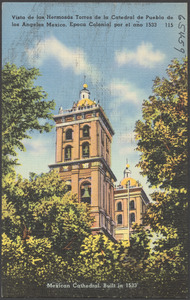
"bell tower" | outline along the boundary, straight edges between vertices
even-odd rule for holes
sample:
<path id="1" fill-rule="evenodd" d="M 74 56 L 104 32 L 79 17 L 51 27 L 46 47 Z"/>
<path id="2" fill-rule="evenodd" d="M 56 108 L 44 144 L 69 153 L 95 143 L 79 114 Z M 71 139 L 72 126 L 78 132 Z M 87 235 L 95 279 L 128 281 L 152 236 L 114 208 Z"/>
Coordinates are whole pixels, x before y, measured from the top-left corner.
<path id="1" fill-rule="evenodd" d="M 84 84 L 79 96 L 79 100 L 75 103 L 71 109 L 67 110 L 59 109 L 59 114 L 54 116 L 56 127 L 56 162 L 48 166 L 51 168 L 57 168 L 62 179 L 67 183 L 68 187 L 72 192 L 77 194 L 79 202 L 83 202 L 88 203 L 91 207 L 91 212 L 95 219 L 92 229 L 92 231 L 97 232 L 101 231 L 114 240 L 114 183 L 116 179 L 111 169 L 111 149 L 112 137 L 114 134 L 112 127 L 101 106 L 94 101 L 90 100 L 90 93 L 87 84 Z"/>
<path id="2" fill-rule="evenodd" d="M 115 186 L 114 194 L 115 204 L 115 219 L 116 223 L 115 234 L 115 238 L 118 240 L 130 240 L 130 237 L 133 232 L 132 225 L 133 223 L 142 224 L 143 222 L 143 216 L 146 210 L 147 205 L 150 203 L 149 199 L 146 194 L 139 182 L 132 178 L 131 177 L 131 172 L 129 169 L 129 165 L 127 162 L 124 172 L 124 177 L 118 186 Z"/>

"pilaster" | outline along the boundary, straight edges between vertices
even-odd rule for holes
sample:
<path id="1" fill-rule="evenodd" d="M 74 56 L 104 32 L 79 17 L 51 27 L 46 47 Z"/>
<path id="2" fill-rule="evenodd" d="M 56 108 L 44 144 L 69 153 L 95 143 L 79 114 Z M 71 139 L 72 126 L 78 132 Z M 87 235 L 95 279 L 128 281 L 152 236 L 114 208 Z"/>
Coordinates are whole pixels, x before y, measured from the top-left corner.
<path id="1" fill-rule="evenodd" d="M 56 133 L 56 162 L 61 162 L 62 160 L 62 128 L 57 128 Z"/>

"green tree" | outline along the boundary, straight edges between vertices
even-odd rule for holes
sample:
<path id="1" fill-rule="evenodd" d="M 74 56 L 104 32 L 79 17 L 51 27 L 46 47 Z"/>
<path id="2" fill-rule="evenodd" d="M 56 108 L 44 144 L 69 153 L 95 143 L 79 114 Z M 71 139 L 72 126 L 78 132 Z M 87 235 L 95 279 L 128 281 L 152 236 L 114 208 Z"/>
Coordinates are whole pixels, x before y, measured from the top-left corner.
<path id="1" fill-rule="evenodd" d="M 138 140 L 138 145 L 137 150 L 142 152 L 141 159 L 138 166 L 142 169 L 142 174 L 147 176 L 149 182 L 152 187 L 159 187 L 168 190 L 172 188 L 179 190 L 187 187 L 187 132 L 188 110 L 187 102 L 188 97 L 187 66 L 187 59 L 181 64 L 175 59 L 172 64 L 168 66 L 167 73 L 169 78 L 165 78 L 161 79 L 157 77 L 154 82 L 153 89 L 154 94 L 144 101 L 143 106 L 143 119 L 146 121 L 138 121 L 136 124 L 136 137 Z"/>
<path id="2" fill-rule="evenodd" d="M 7 174 L 17 162 L 19 160 L 12 158 L 17 156 L 16 149 L 23 151 L 25 150 L 22 140 L 26 138 L 30 138 L 29 131 L 38 130 L 40 133 L 44 131 L 49 132 L 53 127 L 47 122 L 43 125 L 40 124 L 42 119 L 51 120 L 52 118 L 51 110 L 54 109 L 55 105 L 54 101 L 45 101 L 47 95 L 40 86 L 34 86 L 34 80 L 40 75 L 39 70 L 34 68 L 30 69 L 23 67 L 18 68 L 13 64 L 6 63 L 2 71 L 2 168 L 3 174 Z"/>
<path id="3" fill-rule="evenodd" d="M 67 262 L 65 261 L 53 251 L 50 241 L 46 238 L 37 239 L 31 236 L 27 243 L 23 243 L 23 240 L 18 235 L 15 240 L 11 240 L 4 232 L 2 236 L 2 295 L 6 297 L 14 297 L 39 296 L 43 295 L 41 288 L 45 287 L 48 282 L 60 281 L 67 273 Z"/>
<path id="4" fill-rule="evenodd" d="M 147 176 L 150 186 L 159 188 L 159 191 L 155 192 L 151 195 L 153 202 L 149 206 L 144 218 L 144 224 L 150 227 L 155 233 L 159 234 L 159 238 L 155 242 L 155 247 L 152 256 L 148 258 L 147 271 L 147 291 L 150 284 L 152 282 L 154 296 L 182 297 L 187 295 L 187 271 L 188 261 L 187 257 L 188 249 L 188 227 L 187 194 L 187 152 L 188 154 L 187 143 L 188 139 L 187 134 L 188 111 L 187 104 L 187 58 L 181 63 L 175 59 L 168 67 L 167 72 L 168 78 L 156 78 L 153 87 L 153 95 L 149 97 L 149 100 L 145 100 L 143 104 L 143 117 L 144 121 L 137 121 L 135 130 L 138 143 L 137 150 L 141 152 L 141 158 L 138 166 L 141 166 L 142 174 Z"/>
<path id="5" fill-rule="evenodd" d="M 74 258 L 69 270 L 70 278 L 71 281 L 80 283 L 91 284 L 99 283 L 102 288 L 88 289 L 84 289 L 81 296 L 86 297 L 97 297 L 119 296 L 127 290 L 123 289 L 120 292 L 118 288 L 112 288 L 110 289 L 103 285 L 105 284 L 114 283 L 115 285 L 124 281 L 128 281 L 130 277 L 130 272 L 125 272 L 127 268 L 126 267 L 125 258 L 127 254 L 127 250 L 128 242 L 123 242 L 115 243 L 110 240 L 107 236 L 101 233 L 95 235 L 91 235 L 84 240 L 81 246 L 80 251 L 78 257 Z"/>
<path id="6" fill-rule="evenodd" d="M 70 282 L 70 266 L 73 259 L 77 259 L 80 251 L 80 247 L 84 239 L 90 235 L 91 231 L 92 218 L 90 215 L 90 206 L 86 204 L 78 202 L 75 196 L 68 192 L 65 184 L 60 178 L 58 173 L 54 171 L 45 174 L 37 175 L 33 173 L 29 180 L 23 180 L 20 175 L 16 180 L 14 172 L 4 176 L 3 186 L 2 227 L 3 238 L 2 243 L 3 248 L 2 255 L 2 267 L 3 289 L 4 295 L 12 297 L 14 291 L 19 298 L 27 295 L 34 296 L 52 296 L 45 286 L 49 282 Z"/>
<path id="7" fill-rule="evenodd" d="M 71 264 L 69 273 L 71 277 L 71 281 L 78 282 L 85 282 L 86 284 L 95 283 L 100 283 L 101 288 L 84 291 L 83 296 L 94 297 L 117 297 L 126 298 L 141 297 L 145 295 L 144 280 L 144 270 L 147 266 L 147 259 L 150 255 L 151 250 L 150 245 L 150 231 L 144 231 L 142 226 L 135 225 L 134 229 L 137 233 L 131 237 L 130 245 L 127 241 L 112 242 L 108 237 L 103 234 L 91 235 L 85 239 L 81 246 L 81 250 L 77 258 L 73 259 L 73 263 Z M 111 287 L 108 287 L 104 284 L 111 284 Z M 122 288 L 119 288 L 118 285 L 122 285 Z M 131 285 L 132 288 L 128 287 Z"/>
<path id="8" fill-rule="evenodd" d="M 98 234 L 96 235 L 91 235 L 85 239 L 81 246 L 81 250 L 77 260 L 74 260 L 73 264 L 73 268 L 75 271 L 75 280 L 81 282 L 85 281 L 86 282 L 118 282 L 120 279 L 119 273 L 122 269 L 122 265 L 126 255 L 127 251 L 127 242 L 123 242 L 115 243 L 110 240 L 106 235 L 102 234 Z"/>
<path id="9" fill-rule="evenodd" d="M 3 198 L 4 202 L 3 211 L 3 230 L 11 239 L 15 239 L 19 235 L 24 241 L 30 236 L 34 236 L 37 238 L 43 238 L 48 237 L 55 251 L 62 255 L 73 255 L 80 247 L 80 245 L 85 237 L 89 235 L 92 222 L 92 218 L 90 215 L 90 207 L 83 203 L 79 203 L 75 196 L 68 192 L 65 183 L 60 179 L 59 174 L 52 170 L 51 172 L 34 176 L 28 180 L 26 178 L 24 181 L 20 175 L 16 181 L 13 173 L 6 176 L 7 180 L 3 184 L 3 189 L 4 193 Z"/>
<path id="10" fill-rule="evenodd" d="M 142 266 L 142 269 L 144 269 L 146 265 L 146 261 L 149 256 L 150 256 L 151 252 L 151 238 L 153 237 L 151 232 L 147 227 L 145 231 L 144 228 L 145 227 L 141 224 L 139 225 L 135 223 L 132 227 L 133 228 L 133 232 L 131 235 L 130 240 L 130 244 L 128 248 L 128 256 L 132 257 L 136 260 L 138 264 Z"/>

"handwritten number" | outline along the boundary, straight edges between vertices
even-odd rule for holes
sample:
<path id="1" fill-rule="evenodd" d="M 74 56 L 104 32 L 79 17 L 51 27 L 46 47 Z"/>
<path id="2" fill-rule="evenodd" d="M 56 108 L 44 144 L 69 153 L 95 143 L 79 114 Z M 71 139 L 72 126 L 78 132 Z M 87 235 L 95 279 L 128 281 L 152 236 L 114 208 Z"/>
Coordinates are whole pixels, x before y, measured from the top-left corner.
<path id="1" fill-rule="evenodd" d="M 185 31 L 185 25 L 183 24 L 181 24 L 181 21 L 178 25 L 178 28 L 181 29 L 183 28 L 184 33 Z"/>
<path id="2" fill-rule="evenodd" d="M 174 47 L 174 49 L 182 53 L 185 53 L 185 50 L 183 49 L 184 48 L 178 49 Z"/>
<path id="3" fill-rule="evenodd" d="M 178 18 L 179 20 L 184 19 L 185 21 L 185 17 L 182 15 L 178 15 Z"/>

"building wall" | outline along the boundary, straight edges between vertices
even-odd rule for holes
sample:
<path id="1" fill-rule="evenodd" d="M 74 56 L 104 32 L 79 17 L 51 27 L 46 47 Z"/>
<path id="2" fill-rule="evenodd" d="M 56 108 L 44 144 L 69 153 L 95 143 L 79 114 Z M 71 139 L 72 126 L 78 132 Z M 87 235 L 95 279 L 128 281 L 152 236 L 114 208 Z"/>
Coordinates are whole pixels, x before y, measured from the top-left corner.
<path id="1" fill-rule="evenodd" d="M 85 142 L 89 142 L 90 148 L 90 157 L 103 157 L 110 167 L 111 165 L 111 147 L 112 137 L 106 128 L 103 128 L 102 124 L 98 121 L 94 121 L 89 119 L 85 122 L 71 125 L 69 123 L 61 127 L 56 127 L 56 162 L 65 162 L 65 148 L 71 144 L 72 150 L 72 160 L 83 159 L 82 154 L 82 144 Z M 90 131 L 90 137 L 83 137 L 83 130 L 84 126 L 88 126 Z M 72 139 L 66 140 L 66 133 L 68 129 L 72 129 Z"/>
<path id="2" fill-rule="evenodd" d="M 102 230 L 109 235 L 114 236 L 114 185 L 114 180 L 112 175 L 106 165 L 111 166 L 111 149 L 112 135 L 108 129 L 101 115 L 100 111 L 93 112 L 93 111 L 86 113 L 84 108 L 83 116 L 79 116 L 71 115 L 62 119 L 57 117 L 56 122 L 57 126 L 56 131 L 56 167 L 58 167 L 61 178 L 71 186 L 72 192 L 78 194 L 79 203 L 82 201 L 81 194 L 81 189 L 84 183 L 90 184 L 91 190 L 91 212 L 95 219 L 92 229 L 95 232 Z M 83 143 L 89 142 L 89 157 L 83 157 Z M 89 129 L 89 137 L 83 137 L 83 130 L 86 125 Z M 71 147 L 71 158 L 67 159 L 66 154 L 66 150 L 68 146 Z M 72 129 L 72 135 L 70 139 L 66 138 L 67 131 Z M 106 163 L 102 163 L 98 158 L 104 159 Z M 92 160 L 96 157 L 96 161 Z"/>
<path id="3" fill-rule="evenodd" d="M 146 205 L 144 200 L 142 191 L 143 191 L 142 187 L 138 187 L 134 188 L 130 188 L 129 193 L 127 188 L 117 189 L 115 189 L 114 197 L 115 203 L 115 220 L 116 224 L 115 233 L 115 238 L 118 240 L 129 239 L 129 236 L 132 231 L 132 225 L 133 223 L 131 219 L 132 217 L 132 213 L 135 218 L 134 222 L 138 224 L 142 224 L 142 220 L 143 214 L 144 213 L 146 209 Z M 118 224 L 118 215 L 122 216 L 122 224 Z M 119 209 L 118 211 L 118 206 L 119 202 L 121 206 L 121 210 Z M 130 201 L 128 204 L 128 199 L 130 199 Z"/>
<path id="4" fill-rule="evenodd" d="M 113 224 L 114 218 L 114 201 L 113 192 L 114 188 L 113 183 L 109 177 L 107 176 L 103 166 L 100 162 L 93 162 L 91 163 L 87 163 L 65 167 L 60 167 L 60 175 L 63 181 L 70 182 L 72 188 L 72 192 L 78 194 L 79 202 L 82 202 L 81 195 L 81 187 L 84 182 L 91 183 L 91 207 L 92 215 L 96 218 L 92 228 L 97 228 L 104 227 L 109 230 L 109 231 L 113 236 L 114 222 Z"/>

